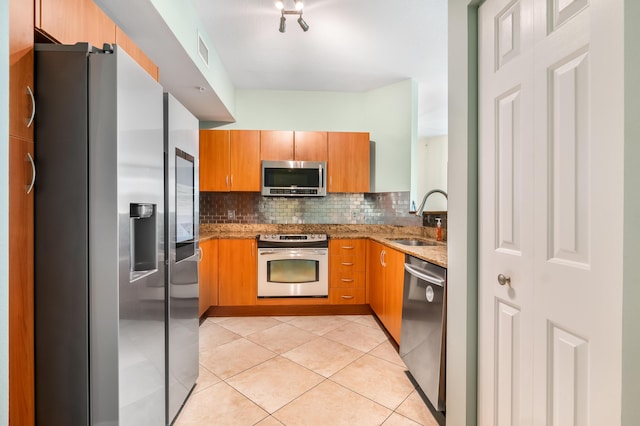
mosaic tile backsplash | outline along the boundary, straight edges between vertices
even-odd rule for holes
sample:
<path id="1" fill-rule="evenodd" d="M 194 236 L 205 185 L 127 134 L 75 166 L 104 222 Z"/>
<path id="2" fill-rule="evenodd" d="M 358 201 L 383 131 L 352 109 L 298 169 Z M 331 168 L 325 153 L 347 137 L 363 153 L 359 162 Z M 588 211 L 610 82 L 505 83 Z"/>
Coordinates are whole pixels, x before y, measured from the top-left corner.
<path id="1" fill-rule="evenodd" d="M 200 224 L 225 223 L 271 224 L 369 224 L 413 226 L 423 225 L 421 218 L 409 214 L 409 192 L 371 193 L 349 193 L 329 194 L 325 197 L 311 198 L 265 197 L 258 193 L 234 193 L 200 192 Z"/>

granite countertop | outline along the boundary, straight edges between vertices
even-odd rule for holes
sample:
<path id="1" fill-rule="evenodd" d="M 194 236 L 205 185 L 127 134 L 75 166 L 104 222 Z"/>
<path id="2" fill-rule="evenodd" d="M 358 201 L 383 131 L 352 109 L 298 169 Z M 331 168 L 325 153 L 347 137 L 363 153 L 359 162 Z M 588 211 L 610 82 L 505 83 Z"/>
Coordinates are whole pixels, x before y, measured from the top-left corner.
<path id="1" fill-rule="evenodd" d="M 421 226 L 366 225 L 303 224 L 290 225 L 278 224 L 202 224 L 199 229 L 200 233 L 199 241 L 204 241 L 210 239 L 240 239 L 255 238 L 258 234 L 267 233 L 325 233 L 334 239 L 367 238 L 402 252 L 446 268 L 447 264 L 447 247 L 446 242 L 431 246 L 408 246 L 392 241 L 392 239 L 416 239 L 426 241 L 435 241 L 435 229 Z"/>

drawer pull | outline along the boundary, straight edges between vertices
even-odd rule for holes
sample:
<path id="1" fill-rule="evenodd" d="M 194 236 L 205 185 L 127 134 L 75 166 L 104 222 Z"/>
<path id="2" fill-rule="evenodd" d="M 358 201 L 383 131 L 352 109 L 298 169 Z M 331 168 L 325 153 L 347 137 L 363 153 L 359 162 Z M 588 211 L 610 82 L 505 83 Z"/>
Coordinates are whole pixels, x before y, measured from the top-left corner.
<path id="1" fill-rule="evenodd" d="M 343 246 L 340 248 L 345 249 L 351 250 L 349 249 L 354 249 L 354 246 Z"/>
<path id="2" fill-rule="evenodd" d="M 353 266 L 353 263 L 351 262 L 342 262 L 341 265 L 346 266 Z"/>
<path id="3" fill-rule="evenodd" d="M 342 295 L 341 298 L 346 299 L 352 299 L 355 297 L 351 295 Z"/>
<path id="4" fill-rule="evenodd" d="M 355 279 L 350 279 L 342 278 L 341 281 L 344 282 L 353 282 L 354 280 Z"/>

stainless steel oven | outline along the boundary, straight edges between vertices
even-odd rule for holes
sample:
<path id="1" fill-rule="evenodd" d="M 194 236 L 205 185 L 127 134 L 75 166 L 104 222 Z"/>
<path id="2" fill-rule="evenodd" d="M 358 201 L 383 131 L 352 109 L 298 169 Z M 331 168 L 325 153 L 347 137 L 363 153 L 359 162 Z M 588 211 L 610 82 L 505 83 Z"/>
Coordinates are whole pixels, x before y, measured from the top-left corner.
<path id="1" fill-rule="evenodd" d="M 326 235 L 320 234 L 270 234 L 258 236 L 258 297 L 262 298 L 273 297 L 328 297 L 328 239 Z"/>

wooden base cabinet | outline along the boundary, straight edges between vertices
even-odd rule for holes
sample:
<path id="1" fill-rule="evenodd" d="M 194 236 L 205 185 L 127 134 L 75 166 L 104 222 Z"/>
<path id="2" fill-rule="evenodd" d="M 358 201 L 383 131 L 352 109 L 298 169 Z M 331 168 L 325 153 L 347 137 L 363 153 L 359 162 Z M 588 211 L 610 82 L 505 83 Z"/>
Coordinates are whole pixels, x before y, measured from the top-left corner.
<path id="1" fill-rule="evenodd" d="M 369 241 L 367 301 L 387 330 L 397 343 L 400 343 L 400 339 L 402 315 L 403 286 L 404 274 L 404 254 L 376 242 Z"/>
<path id="2" fill-rule="evenodd" d="M 255 239 L 224 239 L 219 241 L 218 266 L 218 301 L 220 306 L 238 306 L 255 305 L 257 298 L 257 252 Z"/>
<path id="3" fill-rule="evenodd" d="M 199 317 L 206 313 L 210 306 L 218 306 L 218 240 L 207 240 L 200 243 L 201 257 L 199 268 Z"/>
<path id="4" fill-rule="evenodd" d="M 362 239 L 331 239 L 329 245 L 330 262 L 329 265 L 330 270 L 329 275 L 330 283 L 329 296 L 331 304 L 366 304 L 365 290 L 366 286 L 365 280 L 366 262 L 366 240 Z"/>

